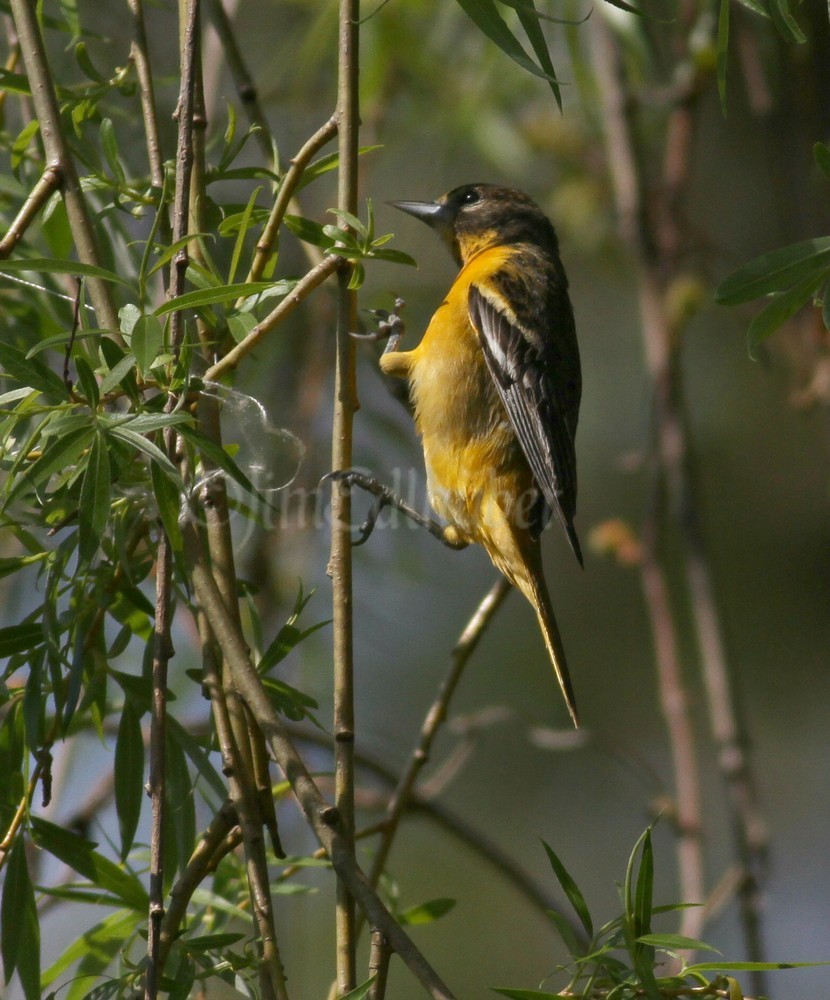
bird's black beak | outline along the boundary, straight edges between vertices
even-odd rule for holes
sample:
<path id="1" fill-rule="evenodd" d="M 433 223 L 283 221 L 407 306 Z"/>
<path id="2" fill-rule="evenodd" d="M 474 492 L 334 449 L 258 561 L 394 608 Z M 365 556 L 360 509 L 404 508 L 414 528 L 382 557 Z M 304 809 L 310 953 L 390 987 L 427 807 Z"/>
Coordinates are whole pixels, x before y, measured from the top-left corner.
<path id="1" fill-rule="evenodd" d="M 448 222 L 446 205 L 439 202 L 401 201 L 392 201 L 390 205 L 426 223 L 431 228 L 439 230 L 443 229 Z"/>

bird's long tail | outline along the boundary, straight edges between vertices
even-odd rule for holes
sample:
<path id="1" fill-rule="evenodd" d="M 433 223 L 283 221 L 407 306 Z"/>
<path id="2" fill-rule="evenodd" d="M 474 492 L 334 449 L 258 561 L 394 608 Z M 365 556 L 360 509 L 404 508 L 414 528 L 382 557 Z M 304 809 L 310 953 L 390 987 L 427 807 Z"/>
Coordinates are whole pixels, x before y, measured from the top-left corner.
<path id="1" fill-rule="evenodd" d="M 526 579 L 515 582 L 534 607 L 549 655 L 569 712 L 575 726 L 579 725 L 575 696 L 567 664 L 563 642 L 559 631 L 546 583 L 540 567 L 535 572 L 529 567 Z"/>

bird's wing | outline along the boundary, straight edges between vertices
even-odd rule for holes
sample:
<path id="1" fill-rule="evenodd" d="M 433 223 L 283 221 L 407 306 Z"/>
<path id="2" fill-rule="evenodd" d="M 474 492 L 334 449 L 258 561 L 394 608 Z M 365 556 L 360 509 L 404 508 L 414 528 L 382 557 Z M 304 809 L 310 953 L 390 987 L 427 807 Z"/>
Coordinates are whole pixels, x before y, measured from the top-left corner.
<path id="1" fill-rule="evenodd" d="M 540 291 L 529 287 L 519 270 L 500 270 L 470 286 L 468 305 L 470 320 L 477 333 L 489 369 L 545 503 L 561 522 L 581 564 L 582 556 L 573 523 L 577 491 L 575 445 L 574 441 L 581 388 L 581 379 L 572 312 L 565 287 L 552 286 Z"/>

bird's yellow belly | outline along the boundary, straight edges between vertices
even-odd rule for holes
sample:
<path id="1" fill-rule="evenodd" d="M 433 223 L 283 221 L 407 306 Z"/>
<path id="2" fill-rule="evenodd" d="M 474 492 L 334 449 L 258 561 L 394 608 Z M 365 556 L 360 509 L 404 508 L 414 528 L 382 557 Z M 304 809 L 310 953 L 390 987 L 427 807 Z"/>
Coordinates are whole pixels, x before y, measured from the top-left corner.
<path id="1" fill-rule="evenodd" d="M 515 476 L 526 470 L 526 462 L 486 364 L 478 339 L 466 315 L 452 317 L 450 303 L 444 303 L 433 319 L 420 346 L 415 351 L 409 375 L 418 431 L 422 438 L 425 460 L 429 501 L 436 513 L 456 528 L 466 541 L 483 543 L 482 522 L 488 520 L 481 506 L 497 502 L 515 489 Z M 418 364 L 428 351 L 429 364 Z M 445 336 L 446 329 L 455 330 L 455 336 Z"/>

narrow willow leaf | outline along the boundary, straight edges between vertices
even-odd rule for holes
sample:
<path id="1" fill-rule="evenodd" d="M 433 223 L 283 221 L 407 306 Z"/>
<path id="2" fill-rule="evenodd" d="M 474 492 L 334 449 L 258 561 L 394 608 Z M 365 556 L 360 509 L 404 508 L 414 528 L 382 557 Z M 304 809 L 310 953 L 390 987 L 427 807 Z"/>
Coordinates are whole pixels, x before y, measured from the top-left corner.
<path id="1" fill-rule="evenodd" d="M 543 846 L 547 854 L 549 862 L 558 881 L 581 923 L 589 939 L 593 939 L 593 926 L 591 916 L 583 895 L 573 879 L 559 858 L 548 844 L 542 841 Z"/>
<path id="2" fill-rule="evenodd" d="M 112 435 L 123 440 L 148 456 L 167 475 L 177 484 L 180 482 L 180 477 L 177 469 L 166 455 L 151 441 L 127 426 L 113 426 L 110 431 Z"/>
<path id="3" fill-rule="evenodd" d="M 137 362 L 135 356 L 131 355 L 125 355 L 119 360 L 103 378 L 99 388 L 102 395 L 110 392 L 120 385 L 129 392 L 127 379 L 130 375 Z"/>
<path id="4" fill-rule="evenodd" d="M 637 942 L 651 947 L 669 950 L 719 951 L 705 942 L 679 934 L 665 933 L 658 934 L 645 934 L 638 937 Z"/>
<path id="5" fill-rule="evenodd" d="M 233 284 L 238 268 L 239 261 L 244 247 L 244 242 L 249 230 L 251 222 L 251 216 L 255 207 L 256 200 L 263 187 L 259 186 L 254 189 L 247 203 L 241 219 L 239 229 L 235 243 L 228 275 L 228 284 Z"/>
<path id="6" fill-rule="evenodd" d="M 367 997 L 377 976 L 373 976 L 342 997 L 342 1000 L 363 1000 L 363 998 Z"/>
<path id="7" fill-rule="evenodd" d="M 780 248 L 760 256 L 744 265 L 724 280 L 715 292 L 715 302 L 726 305 L 738 305 L 768 294 L 784 290 L 809 275 L 825 271 L 830 265 L 830 237 L 821 237 Z"/>
<path id="8" fill-rule="evenodd" d="M 79 533 L 79 557 L 82 562 L 88 562 L 93 558 L 99 547 L 109 519 L 112 494 L 111 472 L 108 451 L 104 434 L 98 433 L 94 436 L 81 487 L 78 515 Z"/>
<path id="9" fill-rule="evenodd" d="M 217 801 L 212 804 L 217 808 L 229 793 L 225 782 L 211 762 L 208 754 L 200 744 L 172 715 L 168 720 L 168 730 L 171 738 L 179 745 L 195 767 L 200 776 L 205 780 L 215 794 Z"/>
<path id="10" fill-rule="evenodd" d="M 14 258 L 0 261 L 0 273 L 13 273 L 22 272 L 66 274 L 74 276 L 98 278 L 102 280 L 123 285 L 129 284 L 117 274 L 101 267 L 67 259 L 49 258 Z"/>
<path id="11" fill-rule="evenodd" d="M 75 359 L 75 364 L 78 381 L 82 390 L 85 399 L 91 409 L 97 409 L 100 399 L 98 383 L 90 366 L 85 357 L 79 355 Z"/>
<path id="12" fill-rule="evenodd" d="M 174 311 L 193 308 L 230 301 L 264 292 L 271 287 L 271 282 L 245 282 L 241 283 L 192 290 L 165 302 L 154 311 L 156 316 L 161 316 Z"/>
<path id="13" fill-rule="evenodd" d="M 827 279 L 827 269 L 819 273 L 809 275 L 786 291 L 774 296 L 767 306 L 754 318 L 747 332 L 748 349 L 751 357 L 756 358 L 758 349 L 762 342 L 785 323 L 810 301 L 821 284 Z"/>
<path id="14" fill-rule="evenodd" d="M 40 1000 L 40 932 L 34 892 L 28 869 L 23 838 L 18 835 L 9 855 L 0 906 L 0 945 L 6 982 L 16 970 L 27 1000 Z"/>
<path id="15" fill-rule="evenodd" d="M 134 914 L 132 923 L 124 917 L 122 911 L 117 911 L 106 918 L 90 931 L 86 932 L 82 939 L 86 945 L 73 980 L 65 993 L 59 993 L 60 1000 L 98 1000 L 98 993 L 90 991 L 90 983 L 105 973 L 119 953 L 126 950 L 126 946 L 136 935 L 138 928 Z M 109 991 L 111 981 L 107 980 L 96 987 L 96 991 Z M 104 997 L 113 997 L 118 995 L 119 991 L 105 992 Z"/>
<path id="16" fill-rule="evenodd" d="M 654 874 L 653 851 L 650 828 L 648 828 L 643 839 L 640 862 L 635 892 L 635 925 L 637 936 L 650 934 L 651 915 L 652 911 Z"/>
<path id="17" fill-rule="evenodd" d="M 515 62 L 527 71 L 550 82 L 550 76 L 528 55 L 499 12 L 493 0 L 457 0 L 458 4 L 482 32 L 487 37 Z"/>
<path id="18" fill-rule="evenodd" d="M 268 505 L 267 501 L 243 472 L 225 449 L 195 427 L 184 425 L 180 428 L 182 435 L 192 443 L 201 453 L 207 459 L 227 474 L 236 482 L 259 500 L 263 504 Z"/>
<path id="19" fill-rule="evenodd" d="M 161 268 L 177 254 L 181 250 L 186 247 L 195 240 L 203 240 L 214 237 L 211 233 L 193 233 L 181 238 L 168 246 L 163 250 L 154 264 L 147 273 L 146 277 L 149 277 Z"/>
<path id="20" fill-rule="evenodd" d="M 768 6 L 772 20 L 780 34 L 787 42 L 801 44 L 806 42 L 806 38 L 791 13 L 788 0 L 769 0 Z"/>
<path id="21" fill-rule="evenodd" d="M 411 907 L 400 913 L 398 920 L 402 925 L 409 926 L 421 925 L 434 922 L 451 911 L 456 906 L 456 900 L 449 898 L 439 898 Z"/>
<path id="22" fill-rule="evenodd" d="M 154 314 L 140 316 L 133 325 L 130 346 L 135 355 L 138 368 L 142 375 L 147 375 L 153 366 L 164 341 L 164 328 L 159 318 Z"/>
<path id="23" fill-rule="evenodd" d="M 174 863 L 170 867 L 166 865 L 165 880 L 172 878 L 176 871 L 184 872 L 193 850 L 196 837 L 196 823 L 193 787 L 184 751 L 169 730 L 167 734 L 165 767 L 167 776 L 166 787 L 167 798 L 168 844 Z"/>
<path id="24" fill-rule="evenodd" d="M 39 817 L 32 817 L 32 833 L 37 845 L 50 853 L 107 893 L 114 895 L 125 905 L 145 916 L 148 905 L 148 894 L 137 877 L 121 868 L 95 850 L 96 844 L 80 836 Z"/>
<path id="25" fill-rule="evenodd" d="M 72 965 L 100 945 L 108 941 L 125 941 L 130 937 L 131 931 L 135 931 L 137 924 L 135 912 L 122 909 L 109 915 L 97 924 L 73 940 L 67 948 L 59 957 L 43 974 L 42 980 L 44 988 L 49 986 Z M 87 982 L 85 987 L 88 991 L 89 986 Z"/>
<path id="26" fill-rule="evenodd" d="M 251 313 L 242 312 L 231 315 L 227 319 L 228 328 L 235 343 L 240 343 L 246 338 L 257 325 L 257 318 Z"/>
<path id="27" fill-rule="evenodd" d="M 814 157 L 817 164 L 826 178 L 830 181 L 830 148 L 827 144 L 820 142 L 816 142 L 813 148 Z"/>
<path id="28" fill-rule="evenodd" d="M 10 479 L 11 486 L 7 501 L 10 505 L 26 488 L 36 488 L 46 483 L 52 475 L 77 463 L 90 444 L 95 434 L 94 426 L 90 425 L 85 427 L 80 427 L 61 436 L 51 443 L 27 470 L 13 481 Z"/>
<path id="29" fill-rule="evenodd" d="M 560 89 L 557 82 L 547 43 L 539 19 L 539 14 L 532 0 L 528 0 L 527 5 L 523 4 L 516 7 L 518 16 L 541 67 L 549 77 L 548 82 L 560 111 L 562 110 L 562 105 Z"/>
<path id="30" fill-rule="evenodd" d="M 28 623 L 0 628 L 0 658 L 6 658 L 18 653 L 28 652 L 44 642 L 44 636 L 42 626 L 38 623 Z"/>
<path id="31" fill-rule="evenodd" d="M 688 966 L 684 969 L 685 973 L 712 971 L 732 971 L 755 972 L 770 971 L 829 966 L 830 961 L 808 962 L 718 962 L 713 961 L 700 963 Z"/>
<path id="32" fill-rule="evenodd" d="M 145 758 L 139 711 L 128 697 L 124 703 L 119 724 L 114 755 L 114 790 L 121 842 L 120 857 L 123 862 L 132 848 L 144 797 L 144 768 Z"/>
<path id="33" fill-rule="evenodd" d="M 20 350 L 5 342 L 0 342 L 0 362 L 6 373 L 22 385 L 39 391 L 51 402 L 62 402 L 68 398 L 68 390 L 61 378 L 39 359 L 29 358 Z"/>
<path id="34" fill-rule="evenodd" d="M 181 552 L 183 548 L 183 538 L 179 521 L 181 506 L 181 494 L 179 489 L 169 476 L 165 475 L 156 463 L 151 463 L 150 469 L 153 492 L 165 532 L 174 552 Z"/>

